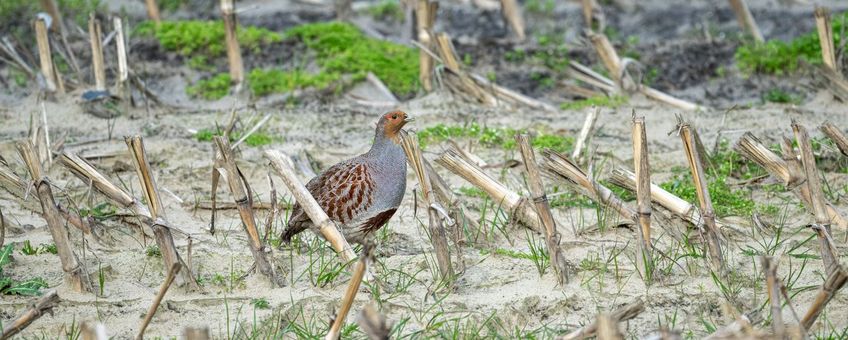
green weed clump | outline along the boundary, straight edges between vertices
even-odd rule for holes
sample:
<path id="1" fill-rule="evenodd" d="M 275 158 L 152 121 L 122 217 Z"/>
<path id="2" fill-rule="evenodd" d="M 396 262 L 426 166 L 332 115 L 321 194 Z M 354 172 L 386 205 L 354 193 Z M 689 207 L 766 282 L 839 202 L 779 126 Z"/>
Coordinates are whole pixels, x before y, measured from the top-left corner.
<path id="1" fill-rule="evenodd" d="M 517 48 L 511 51 L 507 51 L 504 55 L 505 60 L 510 62 L 521 63 L 525 66 L 528 64 L 544 67 L 557 74 L 564 72 L 569 65 L 570 61 L 563 36 L 560 32 L 548 32 L 546 33 L 539 33 L 534 36 L 538 43 L 538 49 L 528 51 L 522 48 Z"/>
<path id="2" fill-rule="evenodd" d="M 354 80 L 362 80 L 368 72 L 372 72 L 385 83 L 390 90 L 396 94 L 403 97 L 413 93 L 418 87 L 418 54 L 416 50 L 402 45 L 366 37 L 356 28 L 350 24 L 339 22 L 330 22 L 301 25 L 286 32 L 286 37 L 298 39 L 304 42 L 307 47 L 316 53 L 316 62 L 321 68 L 317 80 L 338 79 L 344 74 L 352 75 Z"/>
<path id="3" fill-rule="evenodd" d="M 464 186 L 459 188 L 458 187 L 457 192 L 465 196 L 472 197 L 480 198 L 483 199 L 487 197 L 488 196 L 486 192 L 476 187 L 470 187 Z"/>
<path id="4" fill-rule="evenodd" d="M 405 15 L 399 4 L 399 0 L 384 0 L 379 3 L 375 5 L 371 6 L 367 8 L 367 12 L 373 17 L 379 19 L 391 19 L 397 21 L 402 21 Z"/>
<path id="5" fill-rule="evenodd" d="M 8 244 L 0 249 L 0 295 L 18 295 L 35 296 L 40 294 L 40 289 L 48 286 L 45 280 L 37 277 L 23 281 L 18 281 L 13 279 L 4 272 L 4 268 L 11 262 L 11 257 L 13 249 L 13 244 Z"/>
<path id="6" fill-rule="evenodd" d="M 212 57 L 222 56 L 226 50 L 224 25 L 222 21 L 212 21 L 191 20 L 187 21 L 164 21 L 158 26 L 152 22 L 146 22 L 139 25 L 135 32 L 142 36 L 152 36 L 156 38 L 162 47 L 169 51 L 173 51 L 185 56 L 191 56 L 200 54 Z M 243 50 L 258 53 L 263 46 L 282 41 L 283 38 L 281 34 L 262 28 L 251 26 L 243 26 L 238 28 L 237 33 L 240 46 Z"/>
<path id="7" fill-rule="evenodd" d="M 197 97 L 201 97 L 208 100 L 215 100 L 225 97 L 229 92 L 231 81 L 231 76 L 227 73 L 221 73 L 210 78 L 201 80 L 197 82 L 197 83 L 186 88 L 187 94 Z"/>
<path id="8" fill-rule="evenodd" d="M 203 55 L 195 55 L 190 58 L 187 62 L 187 64 L 190 68 L 201 71 L 215 71 L 216 67 L 214 63 L 211 62 L 207 56 Z"/>
<path id="9" fill-rule="evenodd" d="M 82 208 L 78 211 L 81 217 L 92 217 L 98 220 L 104 220 L 113 216 L 117 214 L 117 207 L 106 202 L 97 204 L 93 207 L 89 208 Z"/>
<path id="10" fill-rule="evenodd" d="M 800 103 L 800 98 L 778 88 L 773 88 L 764 93 L 762 97 L 764 102 L 781 103 Z"/>
<path id="11" fill-rule="evenodd" d="M 244 143 L 250 146 L 254 147 L 271 144 L 274 140 L 273 137 L 261 131 L 256 131 L 245 139 Z M 195 133 L 195 140 L 202 142 L 209 142 L 216 136 L 223 136 L 223 131 L 218 130 L 202 129 Z M 240 132 L 235 132 L 230 134 L 229 138 L 230 142 L 234 142 L 240 139 L 243 134 Z"/>
<path id="12" fill-rule="evenodd" d="M 713 203 L 716 215 L 720 217 L 729 216 L 749 216 L 755 210 L 755 204 L 746 191 L 742 190 L 735 190 L 731 188 L 725 183 L 727 177 L 718 177 L 709 179 L 708 187 Z M 693 184 L 691 175 L 687 174 L 685 175 L 677 175 L 673 180 L 659 184 L 662 188 L 689 202 L 696 202 L 698 198 L 694 184 Z"/>
<path id="13" fill-rule="evenodd" d="M 39 255 L 48 253 L 56 255 L 58 251 L 55 244 L 41 244 L 37 247 L 33 247 L 29 240 L 25 240 L 21 250 L 21 254 L 30 256 Z"/>
<path id="14" fill-rule="evenodd" d="M 747 161 L 736 152 L 731 149 L 727 140 L 722 140 L 714 153 L 707 160 L 711 165 L 707 172 L 708 182 L 707 187 L 713 202 L 716 215 L 720 217 L 729 216 L 749 216 L 756 210 L 773 211 L 768 207 L 758 207 L 751 198 L 749 190 L 732 188 L 727 182 L 733 179 L 745 180 L 754 178 L 765 174 L 765 170 L 751 162 Z M 697 202 L 697 195 L 693 180 L 689 169 L 683 168 L 677 168 L 673 170 L 676 174 L 671 180 L 661 183 L 660 187 L 689 202 Z"/>
<path id="15" fill-rule="evenodd" d="M 555 7 L 555 0 L 529 0 L 524 3 L 525 10 L 529 13 L 537 14 L 542 15 L 552 15 L 554 11 Z"/>
<path id="16" fill-rule="evenodd" d="M 268 300 L 264 298 L 255 298 L 251 300 L 251 304 L 256 308 L 259 309 L 268 309 L 272 308 Z"/>
<path id="17" fill-rule="evenodd" d="M 159 7 L 162 11 L 173 12 L 177 11 L 185 5 L 189 1 L 185 0 L 159 0 L 158 3 Z"/>
<path id="18" fill-rule="evenodd" d="M 26 34 L 34 34 L 29 22 L 39 12 L 43 11 L 39 1 L 25 0 L 2 0 L 0 3 L 0 22 L 6 23 L 10 24 L 9 28 L 11 32 L 4 32 L 4 34 L 9 33 L 13 35 Z M 89 19 L 89 13 L 103 12 L 102 0 L 57 0 L 56 4 L 63 17 L 72 19 L 78 25 L 82 27 L 86 27 Z M 14 23 L 22 23 L 18 26 Z"/>
<path id="19" fill-rule="evenodd" d="M 247 80 L 252 93 L 256 96 L 263 96 L 272 93 L 285 93 L 296 89 L 313 87 L 318 89 L 325 88 L 341 77 L 341 73 L 322 72 L 318 74 L 311 74 L 301 70 L 286 71 L 273 69 L 268 70 L 260 69 L 254 69 L 247 75 Z"/>
<path id="20" fill-rule="evenodd" d="M 527 130 L 520 130 L 509 128 L 496 128 L 482 127 L 475 122 L 465 126 L 439 124 L 422 130 L 418 134 L 419 143 L 423 147 L 430 143 L 434 143 L 456 138 L 466 138 L 475 139 L 482 144 L 491 147 L 499 147 L 508 150 L 513 150 L 517 147 L 513 136 L 518 133 L 525 133 Z M 569 152 L 573 147 L 574 141 L 573 137 L 539 133 L 532 140 L 532 146 L 536 148 L 548 148 L 558 152 Z"/>
<path id="21" fill-rule="evenodd" d="M 154 245 L 151 245 L 146 248 L 145 253 L 147 257 L 154 257 L 161 258 L 162 256 L 161 250 L 158 246 Z"/>
<path id="22" fill-rule="evenodd" d="M 627 103 L 629 99 L 628 97 L 619 95 L 607 96 L 599 95 L 601 96 L 597 96 L 575 101 L 563 103 L 559 106 L 562 110 L 578 110 L 593 106 L 602 107 L 616 108 Z"/>
<path id="23" fill-rule="evenodd" d="M 738 67 L 744 74 L 761 73 L 774 74 L 778 75 L 793 72 L 797 69 L 801 60 L 813 64 L 821 64 L 822 60 L 821 50 L 817 32 L 812 32 L 801 36 L 788 42 L 780 40 L 772 40 L 762 43 L 752 42 L 738 48 L 735 55 Z M 833 16 L 832 25 L 835 46 L 841 46 L 843 38 L 843 29 L 848 19 L 848 12 Z"/>
<path id="24" fill-rule="evenodd" d="M 266 134 L 262 133 L 254 133 L 247 137 L 244 142 L 246 144 L 253 147 L 271 144 L 273 141 L 272 137 Z"/>

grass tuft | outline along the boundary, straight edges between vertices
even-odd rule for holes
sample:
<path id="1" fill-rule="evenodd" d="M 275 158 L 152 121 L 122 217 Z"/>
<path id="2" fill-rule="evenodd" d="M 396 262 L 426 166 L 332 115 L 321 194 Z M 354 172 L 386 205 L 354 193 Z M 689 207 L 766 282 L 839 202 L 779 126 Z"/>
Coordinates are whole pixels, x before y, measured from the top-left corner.
<path id="1" fill-rule="evenodd" d="M 161 258 L 162 256 L 161 249 L 156 245 L 151 245 L 147 247 L 145 252 L 147 257 L 154 257 Z"/>
<path id="2" fill-rule="evenodd" d="M 16 295 L 35 296 L 40 295 L 40 289 L 48 287 L 48 286 L 45 280 L 39 277 L 28 279 L 24 281 L 18 281 L 13 279 L 4 272 L 4 268 L 11 262 L 11 257 L 13 249 L 13 244 L 8 244 L 0 249 L 0 295 Z"/>
<path id="3" fill-rule="evenodd" d="M 541 15 L 552 15 L 554 11 L 555 7 L 555 0 L 527 0 L 524 5 L 526 11 L 529 13 Z"/>
<path id="4" fill-rule="evenodd" d="M 193 57 L 197 55 L 204 55 L 212 57 L 223 56 L 226 50 L 225 42 L 225 29 L 222 21 L 187 20 L 189 21 L 164 21 L 158 26 L 152 22 L 146 22 L 141 24 L 136 28 L 135 33 L 144 36 L 151 36 L 156 38 L 162 47 L 169 51 L 173 51 L 187 57 Z M 281 34 L 262 28 L 251 26 L 243 26 L 238 28 L 237 33 L 240 46 L 242 50 L 258 53 L 263 46 L 282 41 L 283 37 Z"/>
<path id="5" fill-rule="evenodd" d="M 727 177 L 715 177 L 710 179 L 708 185 L 708 189 L 713 202 L 716 215 L 720 217 L 729 216 L 750 216 L 754 210 L 755 205 L 749 194 L 744 190 L 730 188 L 725 182 Z M 662 188 L 689 202 L 697 202 L 697 196 L 696 189 L 689 174 L 680 174 L 671 180 L 660 184 Z"/>
<path id="6" fill-rule="evenodd" d="M 616 108 L 626 104 L 629 100 L 629 98 L 625 96 L 616 95 L 608 97 L 603 95 L 592 97 L 586 99 L 562 103 L 559 107 L 564 110 L 578 110 L 593 106 L 602 107 Z"/>
<path id="7" fill-rule="evenodd" d="M 264 298 L 256 298 L 251 300 L 251 303 L 255 308 L 260 309 L 269 309 L 271 308 L 270 304 L 268 300 Z"/>
<path id="8" fill-rule="evenodd" d="M 187 4 L 188 0 L 159 0 L 158 3 L 159 7 L 162 11 L 171 12 L 175 12 L 180 9 Z"/>
<path id="9" fill-rule="evenodd" d="M 476 187 L 472 187 L 465 186 L 457 188 L 459 189 L 456 190 L 461 194 L 465 196 L 472 197 L 480 198 L 482 199 L 487 197 L 489 195 L 484 191 Z"/>
<path id="10" fill-rule="evenodd" d="M 21 253 L 24 255 L 31 256 L 45 254 L 47 253 L 52 254 L 57 254 L 58 252 L 57 248 L 55 244 L 41 244 L 37 247 L 33 247 L 29 240 L 25 240 L 21 250 Z"/>
<path id="11" fill-rule="evenodd" d="M 221 73 L 210 78 L 198 81 L 197 83 L 186 88 L 186 93 L 195 97 L 200 97 L 209 100 L 214 100 L 221 99 L 229 93 L 231 82 L 231 76 L 227 73 Z"/>
<path id="12" fill-rule="evenodd" d="M 4 32 L 4 35 L 11 35 L 18 36 L 25 35 L 31 37 L 34 41 L 34 31 L 28 22 L 33 19 L 37 13 L 43 11 L 43 7 L 39 3 L 39 1 L 25 0 L 2 0 L 0 3 L 0 22 L 4 23 L 5 28 L 9 28 L 10 32 Z M 99 0 L 57 0 L 56 4 L 64 19 L 71 19 L 78 25 L 82 27 L 86 27 L 89 19 L 89 13 L 96 13 L 104 11 L 103 1 Z M 15 23 L 22 23 L 22 25 L 15 25 Z M 8 22 L 9 26 L 5 26 Z"/>
<path id="13" fill-rule="evenodd" d="M 712 165 L 707 172 L 708 182 L 708 189 L 714 205 L 716 215 L 720 217 L 729 216 L 749 216 L 757 209 L 769 211 L 774 210 L 769 207 L 758 207 L 751 198 L 750 189 L 734 189 L 727 182 L 732 179 L 738 179 L 745 180 L 754 178 L 765 174 L 765 170 L 753 163 L 748 161 L 735 151 L 731 149 L 727 140 L 722 140 L 715 151 L 707 160 Z M 689 169 L 683 168 L 676 168 L 672 171 L 676 174 L 671 180 L 659 184 L 662 188 L 689 202 L 697 202 L 697 193 Z"/>
<path id="14" fill-rule="evenodd" d="M 780 40 L 772 40 L 762 43 L 753 42 L 745 44 L 737 49 L 735 56 L 738 68 L 745 74 L 762 73 L 780 75 L 794 72 L 799 66 L 801 60 L 813 64 L 821 64 L 822 60 L 820 44 L 817 32 L 813 32 L 801 36 L 788 42 Z M 841 46 L 843 38 L 843 28 L 848 18 L 848 12 L 833 16 L 832 27 L 835 47 Z"/>
<path id="15" fill-rule="evenodd" d="M 117 207 L 107 202 L 102 202 L 90 208 L 84 208 L 80 209 L 79 213 L 81 217 L 92 217 L 96 219 L 101 221 L 116 215 L 117 213 Z"/>
<path id="16" fill-rule="evenodd" d="M 261 146 L 270 144 L 274 142 L 275 138 L 262 131 L 256 131 L 245 139 L 244 143 L 253 147 Z M 223 132 L 219 130 L 201 129 L 195 133 L 195 139 L 200 142 L 207 142 L 212 141 L 215 136 L 223 135 Z M 231 133 L 229 137 L 230 142 L 234 142 L 240 139 L 242 135 L 242 132 L 236 131 Z"/>
<path id="17" fill-rule="evenodd" d="M 418 90 L 418 54 L 416 50 L 402 45 L 367 37 L 355 27 L 347 23 L 331 22 L 300 25 L 282 34 L 251 26 L 238 28 L 238 38 L 242 49 L 255 53 L 260 52 L 262 47 L 287 39 L 301 40 L 315 55 L 314 60 L 319 67 L 318 73 L 309 73 L 302 70 L 254 69 L 247 76 L 248 85 L 255 96 L 262 96 L 273 93 L 285 93 L 296 89 L 309 88 L 325 89 L 346 75 L 350 75 L 353 81 L 361 81 L 370 71 L 380 78 L 392 92 L 401 97 L 408 97 Z M 223 55 L 226 50 L 224 43 L 224 27 L 221 21 L 167 21 L 158 26 L 150 22 L 141 24 L 136 30 L 138 35 L 155 37 L 163 48 L 187 57 L 189 66 L 199 70 L 209 70 L 209 60 Z M 228 93 L 231 80 L 228 74 L 220 73 L 187 88 L 187 94 L 211 100 L 220 99 Z"/>
<path id="18" fill-rule="evenodd" d="M 262 96 L 273 93 L 282 93 L 289 92 L 296 89 L 311 88 L 324 89 L 342 77 L 340 73 L 330 72 L 321 72 L 317 74 L 311 74 L 299 69 L 291 71 L 286 71 L 274 69 L 253 69 L 247 76 L 247 81 L 252 93 L 256 96 Z"/>
<path id="19" fill-rule="evenodd" d="M 367 37 L 355 27 L 349 24 L 340 22 L 331 22 L 301 25 L 286 32 L 286 37 L 298 39 L 304 42 L 308 48 L 316 53 L 316 62 L 322 68 L 320 73 L 316 75 L 319 79 L 340 78 L 342 74 L 351 74 L 354 80 L 362 80 L 368 72 L 372 72 L 385 83 L 388 88 L 397 95 L 402 97 L 410 95 L 418 89 L 419 56 L 416 50 L 399 44 L 375 39 Z"/>
<path id="20" fill-rule="evenodd" d="M 801 98 L 791 94 L 788 92 L 778 88 L 772 88 L 765 92 L 762 97 L 764 102 L 781 103 L 800 103 Z"/>
<path id="21" fill-rule="evenodd" d="M 422 148 L 431 143 L 436 143 L 455 138 L 466 138 L 475 139 L 482 144 L 491 147 L 499 147 L 508 150 L 514 150 L 516 146 L 513 136 L 517 133 L 525 133 L 527 130 L 518 130 L 510 128 L 495 128 L 483 127 L 476 123 L 472 123 L 464 126 L 439 124 L 422 130 L 418 133 L 419 142 Z M 536 148 L 548 148 L 560 152 L 568 152 L 573 148 L 574 140 L 572 137 L 539 133 L 532 139 L 532 146 Z"/>
<path id="22" fill-rule="evenodd" d="M 367 8 L 367 12 L 375 19 L 390 19 L 396 21 L 402 21 L 405 15 L 399 4 L 399 0 L 384 0 L 376 4 Z"/>

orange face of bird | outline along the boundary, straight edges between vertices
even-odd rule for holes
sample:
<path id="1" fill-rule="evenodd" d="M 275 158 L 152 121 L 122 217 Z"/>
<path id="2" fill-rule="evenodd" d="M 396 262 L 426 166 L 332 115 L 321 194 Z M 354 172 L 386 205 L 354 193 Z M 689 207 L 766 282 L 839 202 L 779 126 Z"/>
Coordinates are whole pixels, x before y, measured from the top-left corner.
<path id="1" fill-rule="evenodd" d="M 393 111 L 391 112 L 387 113 L 382 117 L 382 121 L 381 123 L 385 124 L 384 132 L 387 137 L 394 139 L 405 125 L 413 120 L 405 112 L 399 111 Z"/>

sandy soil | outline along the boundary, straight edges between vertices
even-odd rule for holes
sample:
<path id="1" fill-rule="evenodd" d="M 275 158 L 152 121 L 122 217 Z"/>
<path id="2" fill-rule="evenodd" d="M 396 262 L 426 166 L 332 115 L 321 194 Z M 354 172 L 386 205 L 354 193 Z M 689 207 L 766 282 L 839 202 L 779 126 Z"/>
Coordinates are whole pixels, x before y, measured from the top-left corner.
<path id="1" fill-rule="evenodd" d="M 710 333 L 709 326 L 731 323 L 734 313 L 760 309 L 767 299 L 758 258 L 744 254 L 747 249 L 763 249 L 746 216 L 726 219 L 742 233 L 728 232 L 729 243 L 725 258 L 738 278 L 737 310 L 728 305 L 700 259 L 681 258 L 652 285 L 646 286 L 634 266 L 636 228 L 620 227 L 579 234 L 575 231 L 599 223 L 595 208 L 557 208 L 554 212 L 573 272 L 571 281 L 559 287 L 550 271 L 540 276 L 532 261 L 493 253 L 496 248 L 528 252 L 528 238 L 542 239 L 512 222 L 489 239 L 461 249 L 466 267 L 452 290 L 436 289 L 432 249 L 423 226 L 427 218 L 415 214 L 412 190 L 418 186 L 414 174 L 409 173 L 407 194 L 400 209 L 378 241 L 376 272 L 395 290 L 358 294 L 352 314 L 373 300 L 396 326 L 396 335 L 456 338 L 484 335 L 553 337 L 590 322 L 599 311 L 607 311 L 641 297 L 645 299 L 647 310 L 625 325 L 627 337 L 643 337 L 662 327 L 681 331 L 684 336 L 697 338 Z M 114 136 L 142 135 L 163 195 L 168 218 L 176 226 L 175 241 L 184 258 L 191 238 L 194 275 L 204 281 L 201 290 L 172 287 L 147 331 L 148 337 L 179 337 L 184 326 L 208 326 L 214 338 L 250 337 L 255 327 L 274 329 L 305 327 L 308 334 L 321 336 L 348 283 L 349 269 L 325 285 L 314 284 L 319 266 L 337 264 L 331 250 L 308 235 L 301 246 L 273 250 L 273 262 L 282 269 L 288 286 L 276 289 L 259 273 L 247 273 L 253 263 L 236 210 L 219 212 L 218 233 L 209 234 L 210 210 L 195 209 L 195 202 L 210 200 L 213 143 L 196 141 L 194 131 L 227 123 L 235 97 L 209 103 L 189 98 L 182 89 L 198 76 L 184 67 L 155 60 L 157 53 L 143 53 L 139 62 L 151 76 L 151 89 L 181 109 L 139 108 L 114 120 Z M 666 7 L 660 1 L 648 1 L 633 14 L 608 12 L 610 26 L 640 37 L 644 63 L 669 67 L 657 84 L 665 91 L 712 107 L 700 113 L 683 115 L 696 126 L 709 147 L 720 137 L 733 142 L 749 130 L 769 145 L 792 133 L 788 124 L 794 119 L 812 130 L 826 120 L 848 127 L 845 106 L 825 91 L 811 87 L 809 77 L 742 77 L 733 68 L 734 43 L 722 40 L 706 47 L 695 34 L 705 23 L 719 32 L 736 31 L 733 14 L 706 1 L 678 1 Z M 0 193 L 0 208 L 8 222 L 5 243 L 15 244 L 14 262 L 6 269 L 14 278 L 43 277 L 62 298 L 53 315 L 43 316 L 22 333 L 27 338 L 63 338 L 86 319 L 102 322 L 116 339 L 133 337 L 166 273 L 160 258 L 146 255 L 153 242 L 131 224 L 114 217 L 102 221 L 106 233 L 100 240 L 70 228 L 71 239 L 97 286 L 99 268 L 106 275 L 102 294 L 77 294 L 64 287 L 59 257 L 49 254 L 26 256 L 18 251 L 26 239 L 34 245 L 53 243 L 44 221 L 4 191 Z M 256 112 L 238 101 L 237 110 L 245 122 L 253 115 L 272 114 L 265 131 L 276 138 L 271 145 L 238 149 L 239 162 L 259 201 L 268 202 L 270 189 L 263 149 L 276 149 L 292 155 L 309 155 L 318 170 L 368 149 L 378 115 L 390 108 L 362 106 L 340 96 L 319 101 L 305 101 L 293 108 L 261 105 Z M 591 147 L 603 177 L 615 164 L 631 168 L 630 111 L 646 116 L 654 182 L 669 179 L 672 167 L 687 165 L 679 137 L 672 133 L 679 111 L 637 96 L 618 109 L 602 109 Z M 461 102 L 442 90 L 406 101 L 397 107 L 416 117 L 411 131 L 439 124 L 461 124 L 473 121 L 485 126 L 523 128 L 569 136 L 578 134 L 586 111 L 565 111 L 555 114 L 520 108 L 486 108 Z M 140 199 L 138 182 L 122 139 L 107 140 L 107 121 L 82 113 L 78 91 L 46 103 L 51 137 L 65 136 L 65 151 L 93 157 L 91 163 Z M 765 217 L 766 222 L 783 226 L 790 240 L 781 246 L 779 275 L 792 282 L 793 306 L 800 313 L 806 312 L 824 275 L 820 259 L 802 260 L 788 254 L 791 245 L 802 244 L 793 253 L 819 254 L 815 241 L 803 243 L 813 233 L 804 227 L 814 221 L 788 192 L 767 193 L 757 188 L 754 195 L 758 204 L 785 204 L 780 217 Z M 555 89 L 539 89 L 520 76 L 528 71 L 499 61 L 505 50 L 479 36 L 504 30 L 499 20 L 488 24 L 493 30 L 464 26 L 457 17 L 480 11 L 465 4 L 444 4 L 443 30 L 455 30 L 460 53 L 471 53 L 475 72 L 495 71 L 504 85 L 556 103 L 565 97 Z M 27 136 L 31 114 L 40 112 L 33 87 L 0 92 L 0 153 L 19 174 L 25 174 L 12 143 Z M 767 38 L 795 36 L 813 27 L 810 7 L 774 5 L 774 1 L 749 1 Z M 282 30 L 298 23 L 326 19 L 326 8 L 274 5 L 272 11 L 245 11 L 242 21 Z M 567 32 L 574 57 L 595 58 L 588 48 L 576 44 L 580 14 L 577 3 L 558 4 L 552 18 L 530 22 L 530 33 L 553 28 Z M 56 163 L 47 172 L 57 189 L 69 192 L 80 207 L 91 207 L 106 201 Z M 839 294 L 811 332 L 823 336 L 848 328 L 848 294 Z M 654 224 L 656 248 L 671 255 L 684 251 L 665 230 L 686 230 L 686 225 L 658 210 Z M 777 85 L 797 89 L 805 97 L 802 105 L 759 104 L 761 92 Z M 31 297 L 1 296 L 0 321 L 8 323 L 32 302 Z M 492 149 L 461 140 L 461 144 L 492 163 L 521 158 L 516 152 Z M 845 172 L 826 172 L 828 183 L 841 193 L 833 203 L 842 214 L 848 214 L 844 188 L 848 182 Z M 489 170 L 513 189 L 526 194 L 521 167 Z M 112 11 L 124 6 L 135 19 L 145 14 L 136 2 L 109 2 Z M 479 219 L 484 200 L 465 196 L 470 218 Z M 470 186 L 457 177 L 437 168 L 455 189 Z M 431 145 L 424 155 L 433 160 L 443 146 Z M 270 225 L 276 235 L 285 224 L 280 216 Z M 723 66 L 731 70 L 728 77 L 717 77 L 714 69 Z M 274 176 L 278 193 L 290 201 L 288 193 Z M 225 187 L 219 188 L 219 200 L 232 201 Z M 254 299 L 267 299 L 270 308 L 256 308 Z M 753 103 L 752 107 L 725 111 L 730 105 Z M 842 261 L 846 259 L 845 242 L 837 242 Z M 251 1 L 243 6 L 267 6 L 271 1 Z M 846 230 L 834 230 L 835 240 L 845 240 Z M 820 157 L 837 158 L 835 150 L 824 150 Z M 784 310 L 783 320 L 793 320 L 789 309 Z M 772 243 L 775 236 L 771 230 L 763 236 Z M 258 219 L 264 222 L 267 211 L 259 211 Z M 277 22 L 270 13 L 288 18 Z M 199 11 L 200 18 L 215 13 Z"/>

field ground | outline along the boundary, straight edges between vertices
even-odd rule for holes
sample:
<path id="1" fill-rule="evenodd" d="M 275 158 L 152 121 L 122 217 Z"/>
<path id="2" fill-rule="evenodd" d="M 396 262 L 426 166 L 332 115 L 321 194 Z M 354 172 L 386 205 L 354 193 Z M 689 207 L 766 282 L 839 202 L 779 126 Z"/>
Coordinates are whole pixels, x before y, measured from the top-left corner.
<path id="1" fill-rule="evenodd" d="M 690 114 L 634 94 L 609 108 L 604 101 L 589 147 L 594 178 L 605 180 L 616 166 L 632 169 L 631 112 L 646 118 L 653 181 L 679 194 L 691 187 L 684 150 L 676 130 L 678 113 L 693 124 L 718 164 L 709 174 L 720 219 L 726 223 L 724 255 L 731 274 L 722 281 L 710 273 L 697 229 L 662 209 L 654 208 L 653 237 L 658 256 L 656 280 L 648 286 L 635 269 L 635 253 L 638 228 L 549 177 L 544 178 L 572 275 L 569 283 L 559 286 L 541 251 L 545 238 L 520 225 L 481 191 L 439 166 L 435 167 L 458 194 L 477 229 L 466 225 L 461 252 L 465 268 L 451 289 L 440 285 L 422 203 L 414 203 L 415 175 L 409 172 L 407 193 L 397 215 L 377 234 L 374 270 L 384 286 L 368 286 L 358 295 L 344 330 L 344 337 L 364 338 L 353 316 L 368 303 L 375 303 L 393 324 L 392 337 L 477 338 L 552 338 L 591 322 L 597 314 L 643 298 L 647 309 L 623 326 L 627 338 L 647 336 L 660 329 L 676 330 L 688 338 L 700 338 L 735 320 L 740 313 L 758 313 L 764 320 L 758 327 L 768 330 L 771 319 L 760 255 L 775 255 L 794 310 L 804 314 L 826 276 L 811 223 L 816 222 L 792 193 L 732 149 L 744 132 L 751 132 L 769 147 L 793 136 L 790 123 L 794 120 L 811 130 L 827 199 L 843 217 L 848 213 L 848 161 L 817 129 L 826 120 L 846 131 L 846 106 L 820 85 L 808 67 L 779 74 L 740 71 L 735 54 L 743 44 L 734 15 L 722 1 L 643 1 L 632 13 L 607 5 L 607 33 L 621 54 L 639 60 L 654 87 L 707 108 Z M 209 233 L 212 167 L 215 153 L 211 135 L 229 122 L 232 110 L 238 115 L 237 130 L 243 133 L 267 114 L 272 118 L 237 151 L 238 162 L 258 202 L 269 203 L 272 178 L 283 207 L 293 200 L 262 156 L 264 149 L 276 149 L 305 160 L 316 172 L 369 149 L 378 115 L 396 107 L 417 119 L 407 127 L 421 136 L 425 158 L 436 159 L 450 138 L 491 165 L 487 172 L 524 196 L 528 194 L 523 167 L 496 166 L 522 157 L 511 142 L 514 131 L 559 137 L 552 146 L 570 153 L 589 107 L 566 105 L 557 114 L 523 107 L 488 107 L 468 103 L 446 89 L 408 92 L 397 106 L 364 103 L 347 92 L 374 93 L 366 85 L 268 94 L 251 100 L 249 93 L 209 101 L 187 93 L 186 88 L 226 70 L 226 57 L 220 55 L 204 63 L 164 48 L 151 36 L 132 36 L 129 62 L 166 105 L 140 105 L 109 121 L 83 112 L 80 89 L 44 102 L 51 138 L 64 141 L 64 152 L 79 154 L 134 196 L 142 197 L 136 173 L 122 136 L 142 135 L 182 257 L 191 239 L 191 269 L 201 288 L 171 287 L 146 333 L 147 337 L 178 338 L 185 326 L 208 326 L 214 338 L 323 338 L 351 275 L 326 244 L 307 232 L 292 244 L 277 246 L 287 215 L 284 210 L 268 225 L 266 209 L 256 210 L 261 232 L 271 227 L 272 263 L 282 270 L 287 286 L 276 289 L 261 273 L 250 272 L 253 259 L 236 209 L 220 210 L 215 235 Z M 46 172 L 56 189 L 71 198 L 60 203 L 95 217 L 104 233 L 96 237 L 69 227 L 72 244 L 91 276 L 98 294 L 77 294 L 65 286 L 59 257 L 48 251 L 53 242 L 44 219 L 5 191 L 0 191 L 0 210 L 5 221 L 5 244 L 14 245 L 13 261 L 1 271 L 15 280 L 41 278 L 62 297 L 53 314 L 41 317 L 21 334 L 26 338 L 76 338 L 81 321 L 100 321 L 116 339 L 133 337 L 166 274 L 158 248 L 125 210 L 118 209 L 56 162 Z M 508 33 L 497 12 L 483 11 L 467 3 L 443 2 L 435 28 L 450 33 L 465 67 L 504 86 L 557 106 L 577 101 L 561 87 L 566 78 L 557 62 L 568 59 L 603 68 L 591 46 L 581 41 L 582 17 L 579 2 L 526 0 L 529 42 L 516 45 L 503 39 Z M 12 67 L 0 62 L 0 75 L 10 87 L 0 92 L 0 155 L 16 173 L 28 179 L 13 142 L 27 138 L 33 119 L 41 119 L 36 82 L 14 83 Z M 284 1 L 239 1 L 239 22 L 281 33 L 298 25 L 333 19 L 331 7 Z M 769 1 L 748 1 L 766 39 L 792 39 L 815 31 L 811 6 Z M 247 70 L 299 64 L 314 72 L 314 53 L 287 39 L 243 51 Z M 816 338 L 848 338 L 848 294 L 838 293 L 809 334 Z M 401 41 L 400 21 L 361 10 L 355 18 L 394 41 Z M 176 11 L 162 11 L 168 20 L 217 18 L 217 9 L 189 0 Z M 133 27 L 146 19 L 142 1 L 104 1 L 104 13 L 123 13 Z M 1 295 L 0 318 L 5 325 L 34 301 L 31 296 Z M 833 235 L 840 261 L 846 261 L 848 230 L 834 226 Z M 226 185 L 219 186 L 218 200 L 233 202 Z M 835 14 L 847 9 L 841 1 L 828 2 Z M 789 324 L 796 323 L 788 307 L 781 318 Z M 39 254 L 24 255 L 26 241 Z M 110 82 L 114 74 L 114 61 L 108 61 Z M 87 42 L 79 38 L 79 51 L 87 51 Z M 752 223 L 755 214 L 766 227 Z"/>

